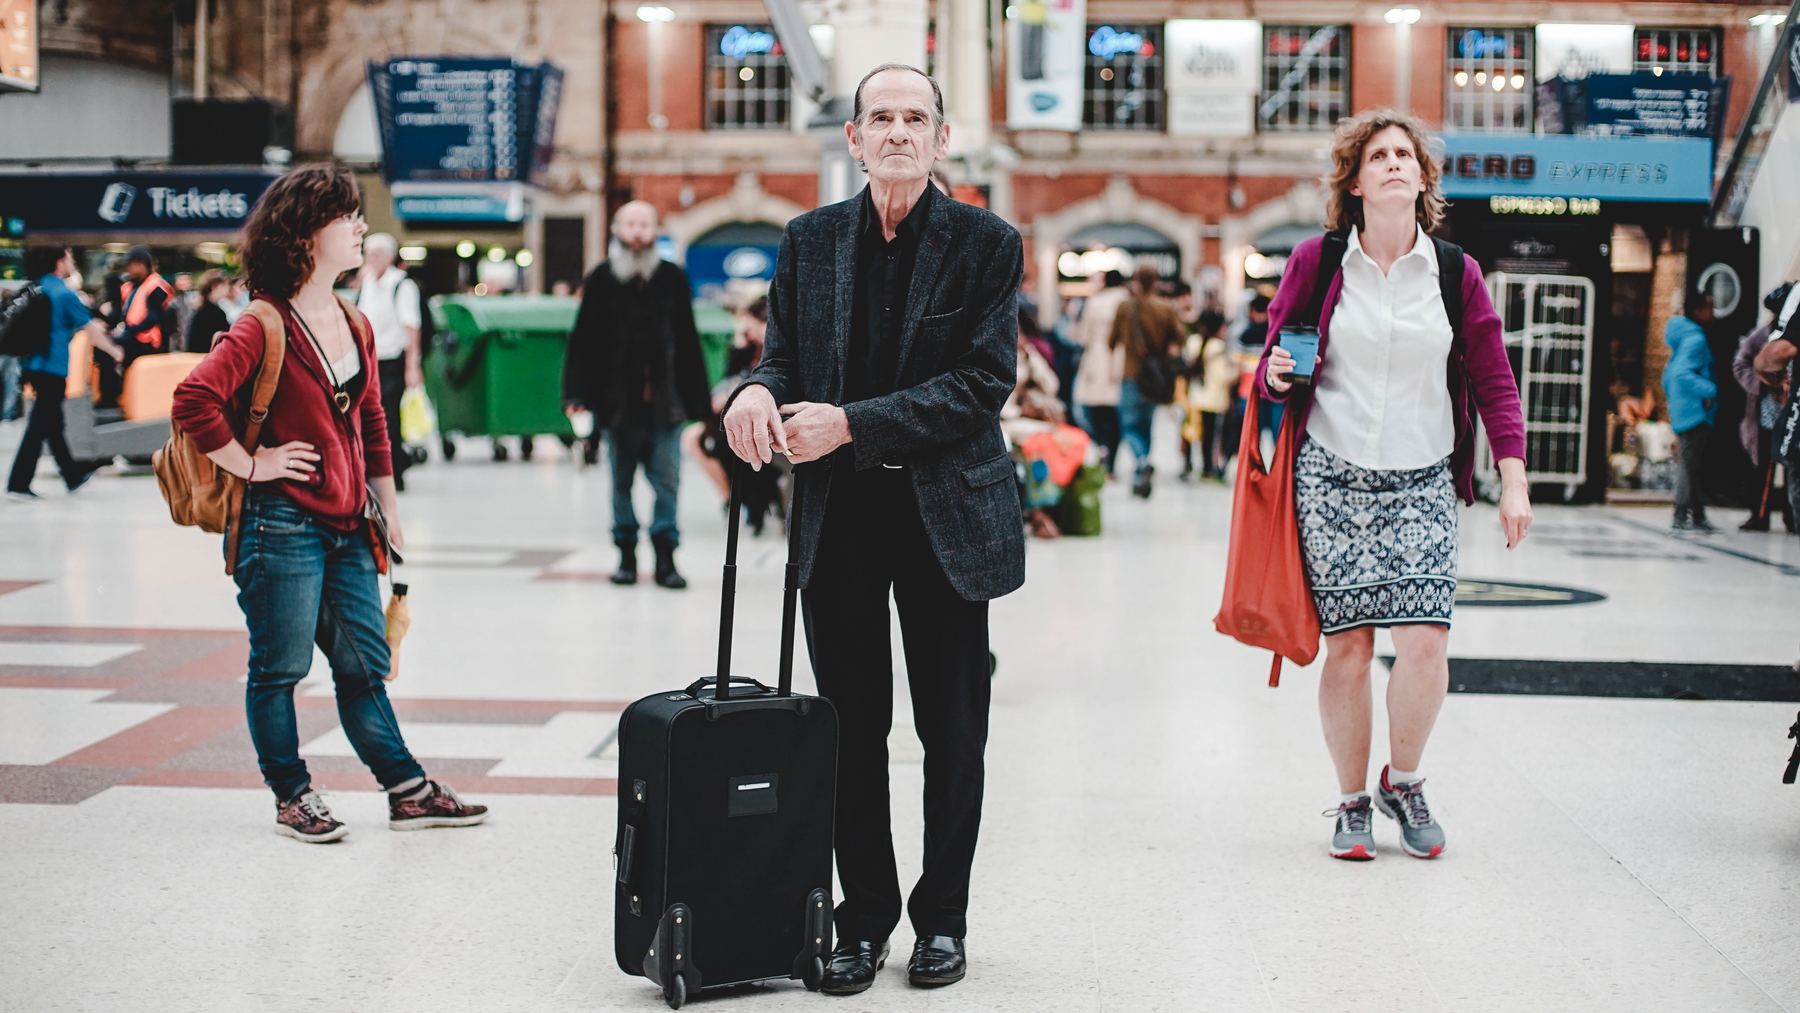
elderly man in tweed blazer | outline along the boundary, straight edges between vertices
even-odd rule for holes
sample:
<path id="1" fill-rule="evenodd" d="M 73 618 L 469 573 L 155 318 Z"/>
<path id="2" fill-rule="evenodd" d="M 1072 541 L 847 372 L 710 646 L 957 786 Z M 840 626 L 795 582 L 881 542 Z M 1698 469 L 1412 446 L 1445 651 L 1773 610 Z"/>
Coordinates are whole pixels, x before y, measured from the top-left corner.
<path id="1" fill-rule="evenodd" d="M 1018 231 L 988 212 L 958 202 L 931 186 L 929 172 L 945 152 L 948 136 L 939 86 L 916 68 L 890 64 L 872 71 L 859 86 L 847 142 L 869 175 L 869 187 L 855 198 L 802 215 L 788 225 L 778 255 L 764 358 L 726 410 L 723 427 L 734 453 L 759 469 L 781 451 L 796 465 L 795 519 L 808 643 L 820 691 L 839 711 L 841 725 L 835 845 L 844 897 L 835 914 L 840 941 L 826 974 L 824 992 L 853 995 L 872 985 L 902 911 L 889 816 L 887 745 L 893 706 L 889 595 L 898 606 L 916 727 L 925 749 L 925 849 L 923 869 L 906 907 L 917 936 L 908 978 L 916 987 L 944 986 L 963 979 L 970 876 L 980 819 L 989 704 L 988 603 L 1024 583 L 1024 551 L 1020 499 L 997 419 L 1016 378 L 1017 297 L 1023 271 Z"/>

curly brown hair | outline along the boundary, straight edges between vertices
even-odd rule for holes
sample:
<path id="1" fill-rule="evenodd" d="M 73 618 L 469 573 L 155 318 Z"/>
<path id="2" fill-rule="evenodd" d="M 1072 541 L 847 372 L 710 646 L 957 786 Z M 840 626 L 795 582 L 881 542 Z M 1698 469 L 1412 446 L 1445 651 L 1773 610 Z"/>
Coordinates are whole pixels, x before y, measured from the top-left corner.
<path id="1" fill-rule="evenodd" d="M 335 164 L 297 167 L 277 180 L 257 201 L 243 230 L 241 260 L 252 292 L 291 299 L 315 271 L 311 247 L 316 232 L 340 218 L 360 210 L 360 194 L 355 178 L 348 170 Z"/>
<path id="2" fill-rule="evenodd" d="M 1398 127 L 1408 135 L 1419 163 L 1423 190 L 1416 203 L 1416 219 L 1426 232 L 1433 232 L 1442 222 L 1447 204 L 1441 189 L 1441 167 L 1428 146 L 1431 131 L 1420 118 L 1391 109 L 1372 110 L 1340 122 L 1335 132 L 1331 149 L 1333 168 L 1324 180 L 1329 191 L 1325 226 L 1328 231 L 1347 231 L 1353 226 L 1364 227 L 1362 198 L 1349 192 L 1360 170 L 1365 148 L 1375 135 L 1390 127 Z"/>

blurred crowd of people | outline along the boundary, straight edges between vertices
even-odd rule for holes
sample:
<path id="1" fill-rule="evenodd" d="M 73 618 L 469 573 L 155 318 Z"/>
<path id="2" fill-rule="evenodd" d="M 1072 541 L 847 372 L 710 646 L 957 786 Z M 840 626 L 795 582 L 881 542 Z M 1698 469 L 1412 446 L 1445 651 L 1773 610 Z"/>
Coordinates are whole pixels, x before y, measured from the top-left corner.
<path id="1" fill-rule="evenodd" d="M 1252 290 L 1232 313 L 1215 290 L 1197 291 L 1188 282 L 1163 278 L 1154 264 L 1140 263 L 1129 277 L 1116 269 L 1091 278 L 1086 292 L 1066 298 L 1045 329 L 1040 309 L 1027 294 L 1020 298 L 1018 384 L 1003 413 L 1002 424 L 1020 460 L 1028 522 L 1034 535 L 1056 537 L 1064 519 L 1084 523 L 1080 510 L 1062 504 L 1088 467 L 1099 485 L 1119 477 L 1123 452 L 1130 452 L 1132 493 L 1147 500 L 1154 493 L 1153 436 L 1158 411 L 1170 415 L 1179 441 L 1180 481 L 1223 481 L 1240 444 L 1249 390 L 1267 331 L 1270 294 Z M 1259 420 L 1270 430 L 1277 419 Z"/>

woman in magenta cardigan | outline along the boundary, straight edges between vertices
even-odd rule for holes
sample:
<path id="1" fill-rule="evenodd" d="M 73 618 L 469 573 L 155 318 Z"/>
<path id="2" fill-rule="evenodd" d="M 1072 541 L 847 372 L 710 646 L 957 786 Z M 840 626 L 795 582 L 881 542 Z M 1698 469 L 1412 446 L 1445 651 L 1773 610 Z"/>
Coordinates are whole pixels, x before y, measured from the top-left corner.
<path id="1" fill-rule="evenodd" d="M 1326 229 L 1347 235 L 1345 252 L 1322 303 L 1313 394 L 1290 405 L 1289 414 L 1304 436 L 1296 465 L 1296 500 L 1303 554 L 1327 649 L 1319 696 L 1323 729 L 1342 791 L 1330 854 L 1349 861 L 1373 859 L 1372 806 L 1398 821 L 1406 853 L 1428 859 L 1442 853 L 1446 840 L 1424 797 L 1420 772 L 1423 750 L 1448 691 L 1447 643 L 1456 584 L 1457 499 L 1473 504 L 1474 438 L 1470 405 L 1479 410 L 1502 475 L 1500 519 L 1509 549 L 1523 541 L 1531 520 L 1519 395 L 1502 340 L 1502 329 L 1474 260 L 1463 257 L 1460 324 L 1453 328 L 1440 291 L 1437 249 L 1428 233 L 1440 223 L 1445 205 L 1421 120 L 1378 110 L 1341 123 L 1333 143 Z M 1267 397 L 1287 400 L 1295 359 L 1280 343 L 1282 328 L 1310 306 L 1324 242 L 1313 238 L 1294 251 L 1270 311 L 1269 337 L 1256 378 Z M 1391 763 L 1381 771 L 1374 803 L 1366 789 L 1371 745 L 1372 706 L 1369 679 L 1376 627 L 1390 628 L 1397 656 L 1387 693 Z"/>
<path id="2" fill-rule="evenodd" d="M 247 482 L 234 577 L 250 640 L 246 706 L 251 737 L 265 782 L 276 796 L 276 832 L 310 844 L 336 841 L 348 833 L 315 791 L 300 752 L 293 689 L 310 672 L 315 642 L 330 662 L 341 726 L 357 754 L 388 794 L 391 830 L 473 825 L 485 819 L 487 807 L 463 803 L 449 788 L 428 778 L 405 744 L 384 687 L 391 663 L 364 505 L 372 492 L 385 512 L 395 549 L 402 547 L 391 458 L 369 325 L 359 312 L 333 294 L 334 280 L 361 265 L 364 225 L 355 177 L 339 167 L 308 167 L 289 172 L 260 197 L 245 228 L 241 255 L 254 297 L 273 305 L 285 326 L 286 350 L 273 400 L 255 448 L 240 443 L 249 390 L 261 365 L 266 341 L 255 313 L 242 315 L 175 392 L 171 418 L 215 464 Z"/>

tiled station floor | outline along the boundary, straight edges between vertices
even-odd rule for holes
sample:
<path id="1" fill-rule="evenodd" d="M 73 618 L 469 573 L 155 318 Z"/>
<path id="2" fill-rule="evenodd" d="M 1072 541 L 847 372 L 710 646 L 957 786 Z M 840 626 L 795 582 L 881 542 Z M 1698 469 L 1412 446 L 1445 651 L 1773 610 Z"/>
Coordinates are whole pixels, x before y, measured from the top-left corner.
<path id="1" fill-rule="evenodd" d="M 1266 658 L 1214 634 L 1229 491 L 1165 481 L 1147 504 L 1109 488 L 1103 538 L 1031 543 L 1027 588 L 993 607 L 996 676 L 985 822 L 970 919 L 971 978 L 942 992 L 909 989 L 900 956 L 865 996 L 832 1001 L 787 982 L 694 1001 L 694 1009 L 1003 1010 L 1797 1010 L 1800 999 L 1800 788 L 1778 783 L 1794 703 L 1454 694 L 1424 764 L 1451 847 L 1434 863 L 1405 858 L 1390 822 L 1377 821 L 1378 862 L 1346 865 L 1324 857 L 1336 791 L 1314 713 L 1315 670 L 1288 670 L 1281 689 L 1266 689 Z M 322 662 L 301 689 L 302 750 L 351 836 L 336 846 L 306 847 L 277 836 L 241 717 L 244 638 L 216 538 L 170 526 L 150 477 L 105 475 L 71 499 L 45 471 L 39 502 L 0 509 L 0 1010 L 657 1010 L 661 994 L 615 967 L 610 930 L 616 712 L 637 696 L 682 685 L 712 669 L 723 513 L 696 471 L 684 476 L 686 593 L 612 586 L 605 470 L 577 471 L 554 446 L 533 463 L 492 464 L 472 441 L 458 461 L 415 470 L 404 504 L 416 622 L 391 691 L 413 749 L 434 773 L 495 810 L 483 828 L 402 835 L 385 830 L 382 800 L 338 729 Z M 1551 586 L 1501 596 L 1598 601 L 1538 607 L 1459 607 L 1452 655 L 1528 662 L 1790 665 L 1799 651 L 1800 538 L 1735 533 L 1689 540 L 1666 535 L 1666 509 L 1544 507 L 1523 551 L 1505 553 L 1493 509 L 1463 513 L 1464 578 Z M 737 669 L 764 677 L 774 672 L 783 545 L 774 535 L 745 543 Z M 920 853 L 918 743 L 903 726 L 894 737 L 895 821 L 904 881 Z M 0 426 L 0 454 L 9 462 L 18 425 Z"/>

